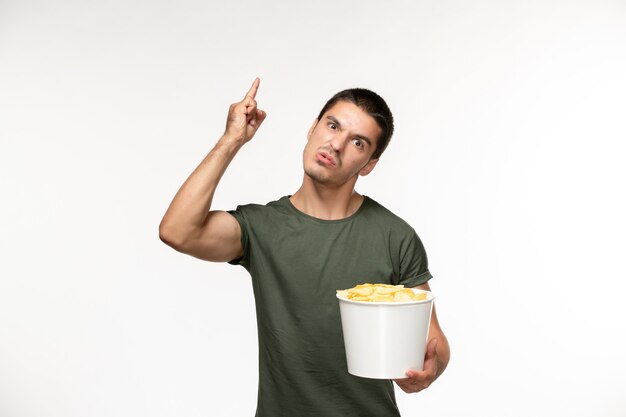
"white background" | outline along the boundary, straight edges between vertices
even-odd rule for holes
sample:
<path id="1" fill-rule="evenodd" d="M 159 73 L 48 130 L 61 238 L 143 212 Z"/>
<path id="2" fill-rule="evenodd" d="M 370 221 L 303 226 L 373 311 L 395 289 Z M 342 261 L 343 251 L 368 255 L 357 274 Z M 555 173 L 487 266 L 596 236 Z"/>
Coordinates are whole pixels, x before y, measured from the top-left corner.
<path id="1" fill-rule="evenodd" d="M 256 404 L 257 372 L 256 328 L 250 279 L 243 268 L 203 262 L 175 252 L 158 240 L 158 224 L 175 192 L 223 132 L 228 105 L 242 98 L 256 75 L 262 78 L 258 102 L 269 116 L 254 140 L 240 152 L 219 186 L 213 208 L 230 209 L 240 203 L 265 202 L 295 191 L 301 182 L 301 153 L 309 126 L 326 100 L 340 89 L 359 86 L 379 91 L 393 110 L 398 130 L 373 174 L 358 181 L 357 190 L 376 199 L 413 225 L 427 247 L 440 320 L 453 348 L 448 371 L 426 391 L 412 395 L 396 392 L 404 416 L 625 416 L 626 408 L 624 253 L 625 218 L 626 4 L 622 1 L 318 1 L 70 1 L 43 2 L 3 0 L 0 5 L 0 413 L 1 417 L 166 416 L 253 416 Z"/>

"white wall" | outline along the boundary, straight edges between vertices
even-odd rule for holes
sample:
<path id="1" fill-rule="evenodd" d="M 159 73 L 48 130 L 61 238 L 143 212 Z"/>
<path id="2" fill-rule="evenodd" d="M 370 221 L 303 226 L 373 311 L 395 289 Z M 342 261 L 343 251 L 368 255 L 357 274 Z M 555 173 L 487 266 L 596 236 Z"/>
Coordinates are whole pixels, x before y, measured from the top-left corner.
<path id="1" fill-rule="evenodd" d="M 256 329 L 250 280 L 242 268 L 203 262 L 177 253 L 158 241 L 157 226 L 173 195 L 222 132 L 228 105 L 241 99 L 255 76 L 263 78 L 257 101 L 269 116 L 256 138 L 238 155 L 219 187 L 213 207 L 227 209 L 244 202 L 265 202 L 295 191 L 301 182 L 301 153 L 307 129 L 326 99 L 340 89 L 361 85 L 379 92 L 395 112 L 397 135 L 372 175 L 359 181 L 356 188 L 395 211 L 418 229 L 429 255 L 440 319 L 454 350 L 448 371 L 428 390 L 416 395 L 397 394 L 403 416 L 624 416 L 626 383 L 624 282 L 625 216 L 626 4 L 618 1 L 338 1 L 304 2 L 278 1 L 77 1 L 36 2 L 4 0 L 0 4 L 0 411 L 2 417 L 164 416 L 253 416 L 256 402 Z"/>

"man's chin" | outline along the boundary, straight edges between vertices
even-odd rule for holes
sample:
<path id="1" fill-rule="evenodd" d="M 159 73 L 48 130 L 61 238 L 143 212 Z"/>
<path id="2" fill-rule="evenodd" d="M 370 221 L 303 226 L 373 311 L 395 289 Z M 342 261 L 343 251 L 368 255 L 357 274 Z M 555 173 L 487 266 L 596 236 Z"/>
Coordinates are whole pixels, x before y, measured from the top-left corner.
<path id="1" fill-rule="evenodd" d="M 305 172 L 306 176 L 310 178 L 314 182 L 326 185 L 330 185 L 333 183 L 332 179 L 327 173 L 321 172 L 319 170 L 312 168 L 314 169 L 309 169 L 305 170 Z"/>
<path id="2" fill-rule="evenodd" d="M 324 172 L 320 172 L 314 169 L 305 170 L 305 174 L 313 183 L 317 184 L 322 185 L 329 188 L 338 188 L 343 186 L 350 181 L 350 178 L 346 178 L 340 179 L 333 177 Z"/>
<path id="3" fill-rule="evenodd" d="M 306 173 L 307 177 L 314 182 L 320 183 L 323 184 L 328 184 L 330 183 L 330 179 L 328 177 L 314 173 Z"/>

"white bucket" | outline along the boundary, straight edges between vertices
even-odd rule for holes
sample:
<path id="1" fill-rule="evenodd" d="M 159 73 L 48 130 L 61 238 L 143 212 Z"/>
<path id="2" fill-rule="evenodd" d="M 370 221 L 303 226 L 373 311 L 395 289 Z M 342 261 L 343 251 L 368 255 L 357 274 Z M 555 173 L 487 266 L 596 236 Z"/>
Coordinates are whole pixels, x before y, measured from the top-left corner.
<path id="1" fill-rule="evenodd" d="M 346 353 L 348 372 L 356 376 L 380 379 L 399 379 L 407 377 L 405 373 L 408 369 L 422 370 L 434 297 L 431 292 L 415 289 L 411 289 L 416 293 L 427 293 L 427 300 L 399 302 L 377 302 L 353 301 L 342 297 L 338 294 L 341 319 Z"/>

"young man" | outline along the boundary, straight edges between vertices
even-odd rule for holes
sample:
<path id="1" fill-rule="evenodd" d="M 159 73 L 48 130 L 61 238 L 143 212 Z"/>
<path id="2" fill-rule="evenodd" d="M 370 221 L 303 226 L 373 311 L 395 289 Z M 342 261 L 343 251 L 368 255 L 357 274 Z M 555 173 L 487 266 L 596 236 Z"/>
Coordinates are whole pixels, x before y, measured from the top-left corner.
<path id="1" fill-rule="evenodd" d="M 303 155 L 304 175 L 302 185 L 295 193 L 264 205 L 248 204 L 229 212 L 210 210 L 213 195 L 221 177 L 237 152 L 254 136 L 267 114 L 258 108 L 255 98 L 260 82 L 257 78 L 243 100 L 230 106 L 225 134 L 177 192 L 160 225 L 160 238 L 177 250 L 205 260 L 243 265 L 250 272 L 255 296 L 259 341 L 259 382 L 257 416 L 325 416 L 399 416 L 392 382 L 348 375 L 336 291 L 366 282 L 397 284 L 429 290 L 430 274 L 424 249 L 416 233 L 409 225 L 376 202 L 354 191 L 358 176 L 370 174 L 393 133 L 393 118 L 384 100 L 371 91 L 362 89 L 344 90 L 329 100 L 309 130 Z M 449 360 L 449 345 L 433 310 L 423 371 L 407 370 L 407 378 L 394 381 L 406 392 L 417 392 L 428 387 L 444 370 Z"/>

